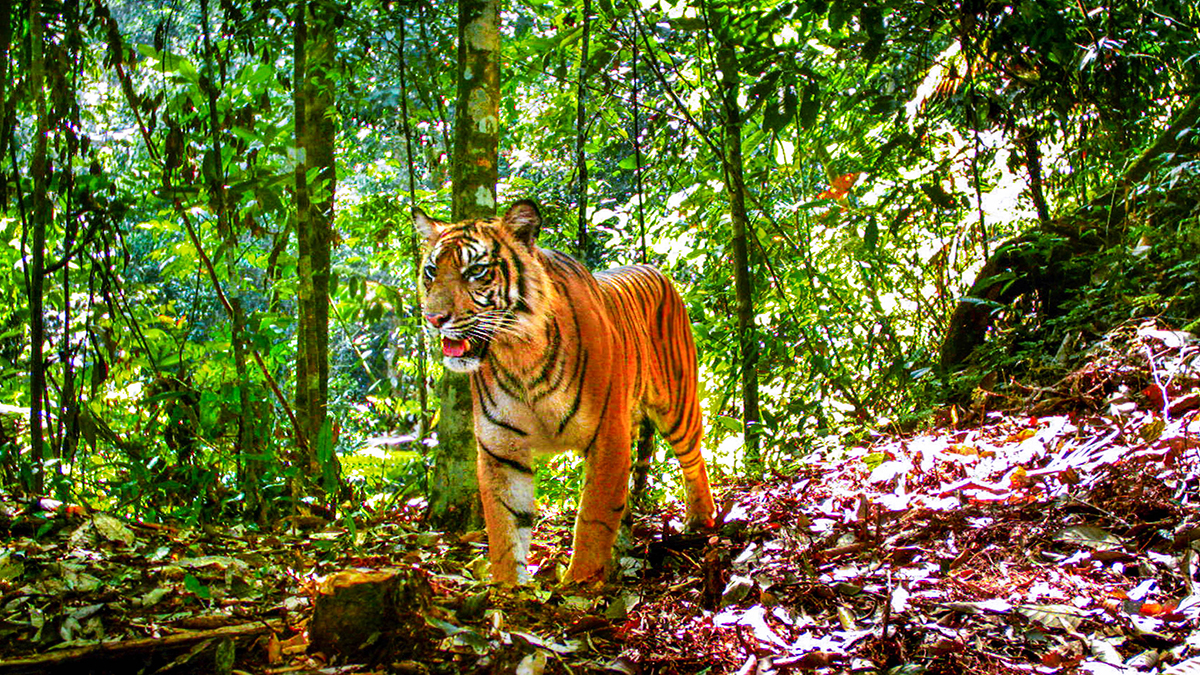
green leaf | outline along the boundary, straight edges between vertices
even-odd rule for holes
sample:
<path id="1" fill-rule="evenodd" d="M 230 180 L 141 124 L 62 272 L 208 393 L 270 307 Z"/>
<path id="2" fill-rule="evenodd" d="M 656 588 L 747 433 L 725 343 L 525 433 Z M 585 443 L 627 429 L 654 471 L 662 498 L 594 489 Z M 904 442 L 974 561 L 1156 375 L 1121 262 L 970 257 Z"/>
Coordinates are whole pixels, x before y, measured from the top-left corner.
<path id="1" fill-rule="evenodd" d="M 202 599 L 209 600 L 211 593 L 207 586 L 203 584 L 193 575 L 189 573 L 184 575 L 184 583 L 185 589 Z"/>
<path id="2" fill-rule="evenodd" d="M 879 232 L 876 219 L 873 215 L 868 221 L 864 230 L 863 241 L 868 251 L 874 251 L 878 242 Z"/>
<path id="3" fill-rule="evenodd" d="M 1079 525 L 1065 528 L 1057 533 L 1054 538 L 1058 541 L 1074 544 L 1095 550 L 1103 551 L 1120 549 L 1124 545 L 1121 539 L 1100 528 L 1086 525 Z"/>
<path id="4" fill-rule="evenodd" d="M 442 620 L 427 616 L 425 616 L 426 623 L 430 626 L 441 630 L 456 643 L 469 647 L 478 654 L 483 655 L 491 651 L 491 645 L 486 637 L 472 629 L 458 626 Z"/>
<path id="5" fill-rule="evenodd" d="M 744 427 L 741 421 L 735 418 L 723 415 L 716 416 L 714 420 L 717 425 L 728 431 L 736 433 L 741 433 Z"/>
<path id="6" fill-rule="evenodd" d="M 935 183 L 923 183 L 919 187 L 934 204 L 936 207 L 946 209 L 954 208 L 956 204 L 954 197 L 939 185 Z"/>
<path id="7" fill-rule="evenodd" d="M 804 88 L 802 99 L 799 109 L 799 123 L 802 128 L 810 131 L 816 122 L 820 109 L 820 98 L 821 94 L 820 87 L 814 82 L 809 82 Z"/>

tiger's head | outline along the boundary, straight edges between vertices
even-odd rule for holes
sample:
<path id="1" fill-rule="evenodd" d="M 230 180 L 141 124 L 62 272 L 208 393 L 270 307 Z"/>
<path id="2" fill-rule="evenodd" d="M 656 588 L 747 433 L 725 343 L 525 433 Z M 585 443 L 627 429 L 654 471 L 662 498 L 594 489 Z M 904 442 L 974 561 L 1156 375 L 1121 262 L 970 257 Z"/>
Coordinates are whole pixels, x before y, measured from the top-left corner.
<path id="1" fill-rule="evenodd" d="M 425 293 L 422 309 L 424 318 L 439 337 L 445 365 L 450 370 L 467 373 L 477 370 L 493 341 L 500 339 L 519 339 L 529 333 L 535 309 L 543 293 L 543 271 L 536 255 L 536 239 L 541 223 L 540 213 L 532 201 L 523 200 L 515 203 L 499 218 L 448 223 L 431 218 L 417 207 L 413 213 L 416 230 L 424 239 L 424 255 L 421 272 Z"/>

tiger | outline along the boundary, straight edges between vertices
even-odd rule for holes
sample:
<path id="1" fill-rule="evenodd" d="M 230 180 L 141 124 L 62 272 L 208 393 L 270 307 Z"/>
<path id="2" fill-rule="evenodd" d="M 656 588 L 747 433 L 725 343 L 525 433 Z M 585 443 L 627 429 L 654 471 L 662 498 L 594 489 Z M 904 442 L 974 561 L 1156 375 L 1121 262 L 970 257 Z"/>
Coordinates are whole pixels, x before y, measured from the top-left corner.
<path id="1" fill-rule="evenodd" d="M 504 586 L 529 582 L 527 562 L 535 517 L 533 457 L 572 450 L 583 454 L 584 476 L 573 532 L 573 549 L 564 580 L 581 583 L 605 580 L 611 569 L 612 549 L 626 509 L 634 430 L 648 422 L 668 441 L 683 469 L 688 527 L 713 528 L 715 508 L 701 446 L 703 431 L 698 397 L 697 355 L 688 315 L 679 293 L 659 270 L 643 265 L 625 266 L 593 274 L 571 256 L 536 245 L 543 218 L 534 202 L 520 199 L 498 218 L 446 222 L 433 219 L 418 207 L 413 210 L 414 226 L 424 241 L 421 274 L 424 293 L 421 311 L 430 331 L 440 339 L 444 368 L 469 375 L 477 453 L 477 468 L 492 580 Z"/>

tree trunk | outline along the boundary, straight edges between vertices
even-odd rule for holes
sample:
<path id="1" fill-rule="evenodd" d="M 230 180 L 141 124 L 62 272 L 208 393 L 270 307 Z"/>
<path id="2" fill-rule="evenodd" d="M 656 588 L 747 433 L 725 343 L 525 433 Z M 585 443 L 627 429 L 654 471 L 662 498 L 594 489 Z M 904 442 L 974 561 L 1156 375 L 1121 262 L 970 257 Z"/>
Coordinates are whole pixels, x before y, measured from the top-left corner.
<path id="1" fill-rule="evenodd" d="M 1043 190 L 1043 183 L 1041 167 L 1041 158 L 1036 130 L 1029 127 L 1022 127 L 1018 132 L 1018 141 L 1022 149 L 1023 156 L 1029 178 L 1030 194 L 1037 211 L 1040 225 L 1047 226 L 1050 222 L 1050 214 Z"/>
<path id="2" fill-rule="evenodd" d="M 499 132 L 499 0 L 460 0 L 458 30 L 458 92 L 455 121 L 455 145 L 452 165 L 453 185 L 453 219 L 486 218 L 495 215 Z M 427 519 L 432 526 L 452 532 L 480 527 L 482 523 L 476 471 L 476 453 L 468 376 L 446 371 L 441 382 L 441 414 L 439 424 L 437 454 L 430 478 L 430 500 Z"/>
<path id="3" fill-rule="evenodd" d="M 408 176 L 410 204 L 416 206 L 416 162 L 414 158 L 412 143 L 413 136 L 411 128 L 407 102 L 408 98 L 408 84 L 404 58 L 405 33 L 406 19 L 402 17 L 399 23 L 398 39 L 399 45 L 398 73 L 401 91 L 400 99 L 402 124 L 405 142 L 405 153 Z M 418 381 L 417 389 L 420 412 L 417 435 L 424 439 L 429 431 L 430 417 L 428 395 L 428 354 L 424 331 L 417 330 L 417 352 L 416 357 Z M 420 318 L 421 258 L 420 245 L 415 228 L 409 233 L 408 244 L 413 266 L 411 280 L 415 289 L 415 315 Z"/>
<path id="4" fill-rule="evenodd" d="M 336 493 L 339 475 L 331 425 L 327 412 L 328 389 L 329 289 L 334 195 L 336 175 L 334 160 L 334 127 L 330 114 L 334 88 L 329 76 L 335 59 L 334 19 L 333 10 L 323 3 L 300 2 L 295 21 L 295 130 L 297 147 L 304 149 L 304 160 L 296 169 L 299 299 L 298 350 L 296 384 L 297 411 L 304 441 L 301 445 L 299 461 L 302 471 L 311 482 L 310 489 L 320 485 L 319 493 Z M 308 174 L 316 168 L 316 180 L 309 185 Z"/>
<path id="5" fill-rule="evenodd" d="M 12 85 L 9 80 L 9 57 L 0 58 L 0 162 L 8 155 L 8 144 L 11 140 L 13 135 L 7 125 L 7 103 L 10 89 Z M 10 55 L 11 49 L 13 24 L 14 20 L 11 0 L 0 0 L 0 54 Z M 0 210 L 6 210 L 8 206 L 8 178 L 4 172 L 0 172 Z"/>
<path id="6" fill-rule="evenodd" d="M 31 357 L 30 362 L 30 435 L 33 466 L 32 484 L 28 486 L 34 493 L 41 493 L 45 486 L 44 466 L 49 458 L 44 441 L 43 415 L 45 387 L 44 352 L 45 328 L 44 303 L 44 280 L 46 231 L 50 220 L 49 181 L 47 158 L 47 139 L 49 128 L 44 89 L 43 35 L 41 0 L 32 0 L 29 11 L 31 50 L 30 85 L 33 90 L 36 130 L 31 169 L 33 181 L 33 197 L 30 265 L 27 269 L 29 288 Z"/>
<path id="7" fill-rule="evenodd" d="M 577 215 L 577 253 L 581 261 L 586 261 L 588 257 L 587 192 L 588 173 L 585 150 L 586 134 L 586 86 L 589 51 L 591 0 L 584 0 L 582 10 L 583 32 L 582 36 L 578 72 L 576 110 L 576 167 L 577 178 L 576 193 Z"/>
<path id="8" fill-rule="evenodd" d="M 213 214 L 217 229 L 225 248 L 226 286 L 223 290 L 231 323 L 231 343 L 238 390 L 238 420 L 237 453 L 243 457 L 256 454 L 252 447 L 256 418 L 246 359 L 245 319 L 242 312 L 235 252 L 238 244 L 238 236 L 234 222 L 230 217 L 221 139 L 224 125 L 219 113 L 218 94 L 224 83 L 223 70 L 218 71 L 218 64 L 209 29 L 208 0 L 200 0 L 201 34 L 204 52 L 204 67 L 200 80 L 200 89 L 206 96 L 210 159 L 203 162 L 202 176 L 209 188 L 209 207 Z"/>
<path id="9" fill-rule="evenodd" d="M 637 217 L 639 230 L 640 256 L 639 263 L 646 264 L 648 260 L 645 231 L 644 212 L 644 204 L 645 194 L 643 182 L 643 166 L 641 150 L 641 133 L 640 112 L 638 100 L 640 85 L 638 74 L 639 49 L 638 45 L 637 16 L 636 11 L 633 15 L 634 28 L 631 32 L 631 99 L 632 121 L 632 142 L 634 153 L 637 202 Z"/>
<path id="10" fill-rule="evenodd" d="M 71 259 L 77 254 L 74 250 L 78 237 L 87 238 L 88 234 L 79 232 L 79 221 L 75 218 L 65 218 L 63 224 L 62 259 L 50 266 L 61 266 L 61 324 L 65 330 L 59 345 L 58 359 L 61 366 L 61 384 L 58 408 L 59 412 L 57 437 L 54 443 L 56 455 L 69 463 L 73 462 L 79 436 L 80 394 L 77 390 L 75 364 L 75 345 L 71 337 L 73 330 L 71 276 L 72 270 Z M 76 73 L 61 73 L 56 87 L 69 93 L 65 98 L 72 102 L 66 110 L 59 112 L 68 118 L 63 127 L 66 143 L 62 192 L 68 195 L 66 211 L 70 213 L 92 200 L 91 189 L 87 183 L 78 186 L 73 178 L 76 154 L 80 147 L 78 131 L 85 128 L 80 119 L 79 96 L 75 88 L 79 80 Z M 80 28 L 79 6 L 72 3 L 63 3 L 63 20 L 66 30 L 66 41 L 70 52 L 69 61 L 76 68 L 80 68 L 79 50 L 84 43 Z M 0 21 L 4 20 L 4 14 L 0 12 Z"/>
<path id="11" fill-rule="evenodd" d="M 726 190 L 730 201 L 730 213 L 733 231 L 732 240 L 741 370 L 745 459 L 747 467 L 753 469 L 761 466 L 760 442 L 760 422 L 757 379 L 758 343 L 754 324 L 753 289 L 749 251 L 749 226 L 745 205 L 745 189 L 742 157 L 741 118 L 738 100 L 740 83 L 737 59 L 733 44 L 719 36 L 716 53 L 717 63 L 721 73 L 721 97 L 724 116 L 724 169 Z"/>

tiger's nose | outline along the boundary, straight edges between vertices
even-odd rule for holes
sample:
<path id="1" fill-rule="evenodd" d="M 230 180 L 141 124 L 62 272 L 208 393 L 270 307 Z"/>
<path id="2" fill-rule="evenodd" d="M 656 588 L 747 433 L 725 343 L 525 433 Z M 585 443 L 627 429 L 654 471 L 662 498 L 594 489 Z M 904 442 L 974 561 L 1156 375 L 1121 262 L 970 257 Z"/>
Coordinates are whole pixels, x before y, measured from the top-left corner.
<path id="1" fill-rule="evenodd" d="M 450 316 L 448 313 L 426 313 L 422 316 L 435 328 L 439 328 L 445 324 L 449 320 Z"/>

